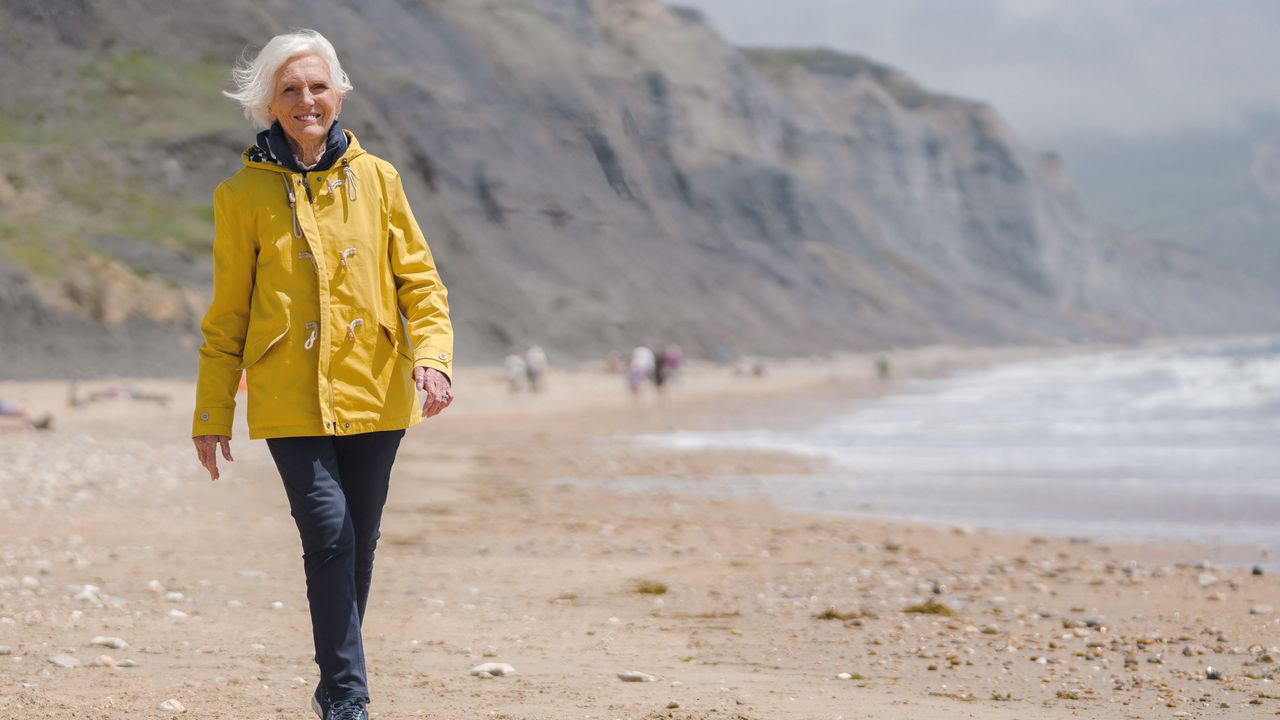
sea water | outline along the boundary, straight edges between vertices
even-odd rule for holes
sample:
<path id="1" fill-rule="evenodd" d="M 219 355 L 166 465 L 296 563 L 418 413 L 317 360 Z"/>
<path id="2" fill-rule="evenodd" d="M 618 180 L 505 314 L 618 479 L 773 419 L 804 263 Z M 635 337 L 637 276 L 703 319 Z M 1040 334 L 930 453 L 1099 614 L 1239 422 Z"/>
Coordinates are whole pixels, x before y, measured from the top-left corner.
<path id="1" fill-rule="evenodd" d="M 1237 545 L 1280 547 L 1280 337 L 1074 356 L 999 366 L 938 380 L 910 383 L 902 393 L 870 401 L 858 400 L 851 411 L 812 426 L 779 431 L 688 432 L 642 437 L 639 441 L 677 448 L 760 449 L 790 451 L 829 460 L 817 474 L 728 478 L 712 486 L 737 495 L 762 496 L 789 507 L 1090 538 L 1211 541 Z"/>

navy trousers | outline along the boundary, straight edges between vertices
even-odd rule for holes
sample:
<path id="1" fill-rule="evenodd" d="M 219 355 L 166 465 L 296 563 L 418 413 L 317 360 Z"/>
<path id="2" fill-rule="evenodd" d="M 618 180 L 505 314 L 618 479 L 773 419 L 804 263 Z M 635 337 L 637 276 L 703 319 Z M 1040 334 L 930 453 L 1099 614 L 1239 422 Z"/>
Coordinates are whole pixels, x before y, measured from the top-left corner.
<path id="1" fill-rule="evenodd" d="M 320 670 L 321 684 L 331 701 L 353 698 L 369 698 L 361 629 L 368 597 L 381 516 L 388 492 L 390 473 L 404 430 L 340 436 L 298 437 L 267 439 L 268 446 L 281 475 L 301 540 L 316 659 Z"/>

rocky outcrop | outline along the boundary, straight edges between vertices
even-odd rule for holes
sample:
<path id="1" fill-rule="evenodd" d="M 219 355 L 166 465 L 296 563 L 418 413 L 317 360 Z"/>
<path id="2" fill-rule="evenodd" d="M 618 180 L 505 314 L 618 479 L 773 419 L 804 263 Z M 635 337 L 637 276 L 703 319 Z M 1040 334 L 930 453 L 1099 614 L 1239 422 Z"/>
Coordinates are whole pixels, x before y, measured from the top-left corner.
<path id="1" fill-rule="evenodd" d="M 899 72 L 864 59 L 829 52 L 741 50 L 725 44 L 697 13 L 650 0 L 545 0 L 382 3 L 282 0 L 267 11 L 252 3 L 172 7 L 150 14 L 147 3 L 88 2 L 51 11 L 34 5 L 0 11 L 0 21 L 26 43 L 7 49 L 72 69 L 92 58 L 161 54 L 170 65 L 225 66 L 242 50 L 292 26 L 314 26 L 334 40 L 357 87 L 344 108 L 344 121 L 367 147 L 398 165 L 449 284 L 463 356 L 493 358 L 514 343 L 535 341 L 561 354 L 581 357 L 645 343 L 677 341 L 697 353 L 720 346 L 776 354 L 939 342 L 1038 342 L 1157 333 L 1231 331 L 1273 326 L 1274 319 L 1252 309 L 1277 297 L 1274 288 L 1221 271 L 1186 253 L 1099 231 L 1084 214 L 1059 160 L 1032 156 L 993 110 L 980 103 L 927 92 Z M 158 149 L 169 170 L 137 180 L 150 193 L 188 203 L 206 202 L 214 181 L 236 167 L 235 139 L 252 137 L 230 105 L 109 151 L 126 160 Z M 218 86 L 191 72 L 190 98 L 216 98 Z M 105 75 L 103 103 L 115 103 L 132 91 L 111 93 L 121 78 Z M 202 291 L 202 282 L 186 276 L 175 283 Z"/>

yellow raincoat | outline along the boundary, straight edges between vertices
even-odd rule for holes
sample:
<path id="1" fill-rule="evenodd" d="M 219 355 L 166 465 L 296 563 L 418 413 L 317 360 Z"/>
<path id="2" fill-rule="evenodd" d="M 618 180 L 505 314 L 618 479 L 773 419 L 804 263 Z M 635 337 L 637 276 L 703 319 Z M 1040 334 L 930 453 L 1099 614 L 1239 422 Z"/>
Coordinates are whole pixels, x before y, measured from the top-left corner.
<path id="1" fill-rule="evenodd" d="M 252 439 L 294 436 L 339 435 L 408 428 L 422 419 L 411 368 L 424 365 L 451 376 L 453 339 L 446 294 L 425 239 L 410 210 L 397 172 L 389 163 L 364 152 L 348 131 L 348 149 L 330 169 L 301 175 L 245 152 L 244 168 L 218 186 L 214 194 L 214 293 L 202 329 L 196 404 L 192 435 L 230 435 L 241 370 L 247 370 L 249 434 Z M 400 320 L 407 319 L 408 337 Z"/>

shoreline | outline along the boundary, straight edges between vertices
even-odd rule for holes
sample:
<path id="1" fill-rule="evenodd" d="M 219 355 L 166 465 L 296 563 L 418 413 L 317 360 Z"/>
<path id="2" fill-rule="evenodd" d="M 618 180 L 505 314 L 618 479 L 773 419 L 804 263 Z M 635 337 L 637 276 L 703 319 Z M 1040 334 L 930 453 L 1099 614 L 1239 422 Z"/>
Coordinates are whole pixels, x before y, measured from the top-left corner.
<path id="1" fill-rule="evenodd" d="M 671 428 L 795 423 L 878 392 L 869 356 L 779 365 L 759 382 L 696 367 L 664 402 L 631 403 L 620 378 L 589 373 L 553 374 L 546 396 L 508 399 L 499 373 L 464 375 L 458 406 L 412 430 L 403 445 L 385 515 L 366 633 L 374 718 L 453 717 L 802 720 L 810 718 L 1021 717 L 1236 717 L 1280 711 L 1274 679 L 1280 631 L 1270 607 L 1280 582 L 1237 569 L 1167 563 L 1142 548 L 788 511 L 763 502 L 564 486 L 555 479 L 579 474 L 615 478 L 658 476 L 695 481 L 743 472 L 797 473 L 806 463 L 786 454 L 653 452 L 609 440 Z M 0 717 L 162 714 L 157 704 L 175 698 L 194 716 L 302 717 L 315 674 L 296 533 L 264 443 L 232 440 L 236 460 L 216 484 L 202 477 L 186 436 L 188 384 L 174 383 L 171 406 L 121 401 L 86 408 L 48 433 L 0 434 L 1 476 L 49 502 L 0 506 L 15 528 L 0 547 L 0 643 L 11 648 L 0 660 Z M 934 348 L 902 361 L 917 374 L 1023 357 Z M 519 675 L 487 682 L 467 676 L 468 668 L 489 660 L 512 663 Z M 129 650 L 102 649 L 88 642 L 96 635 L 121 637 Z M 657 682 L 621 683 L 616 672 L 648 672 Z M 135 668 L 91 664 L 102 654 L 139 663 Z M 82 666 L 62 669 L 46 659 L 60 653 L 75 656 Z M 947 608 L 954 616 L 906 612 L 914 606 Z M 66 387 L 26 388 L 51 399 Z M 91 583 L 98 599 L 75 600 Z"/>

